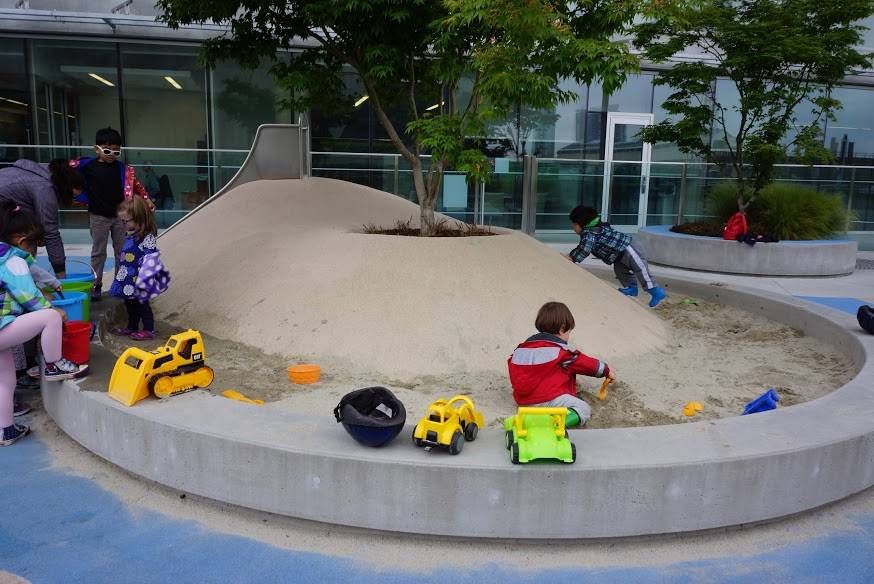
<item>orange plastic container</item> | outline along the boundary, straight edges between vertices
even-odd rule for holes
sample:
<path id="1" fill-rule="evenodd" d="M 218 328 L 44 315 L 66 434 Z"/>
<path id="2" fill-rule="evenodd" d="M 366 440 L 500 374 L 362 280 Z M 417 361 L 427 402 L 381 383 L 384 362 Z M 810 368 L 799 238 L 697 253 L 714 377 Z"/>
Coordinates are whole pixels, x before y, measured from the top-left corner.
<path id="1" fill-rule="evenodd" d="M 302 364 L 288 367 L 287 371 L 289 379 L 292 383 L 301 384 L 309 384 L 317 382 L 320 377 L 320 366 L 313 364 Z"/>

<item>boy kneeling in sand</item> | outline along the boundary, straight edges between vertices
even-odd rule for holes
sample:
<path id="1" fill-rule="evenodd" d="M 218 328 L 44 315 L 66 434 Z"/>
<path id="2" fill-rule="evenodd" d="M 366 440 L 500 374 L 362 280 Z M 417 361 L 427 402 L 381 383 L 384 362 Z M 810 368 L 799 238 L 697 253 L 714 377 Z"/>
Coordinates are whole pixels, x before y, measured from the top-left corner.
<path id="1" fill-rule="evenodd" d="M 606 363 L 586 355 L 568 346 L 570 332 L 575 328 L 575 321 L 568 307 L 561 302 L 549 302 L 540 307 L 534 325 L 539 332 L 518 346 L 508 360 L 509 375 L 516 403 L 521 406 L 536 407 L 568 407 L 567 426 L 584 425 L 591 415 L 591 407 L 576 395 L 576 374 L 594 377 L 606 377 L 613 381 L 614 374 Z"/>

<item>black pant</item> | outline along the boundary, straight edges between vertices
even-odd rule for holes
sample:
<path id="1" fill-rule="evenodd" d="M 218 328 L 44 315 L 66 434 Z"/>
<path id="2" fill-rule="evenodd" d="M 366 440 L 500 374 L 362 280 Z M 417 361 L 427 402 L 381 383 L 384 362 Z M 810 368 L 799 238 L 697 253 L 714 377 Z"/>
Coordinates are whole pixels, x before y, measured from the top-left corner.
<path id="1" fill-rule="evenodd" d="M 144 331 L 154 332 L 154 318 L 152 310 L 148 302 L 141 302 L 137 300 L 125 299 L 125 305 L 128 315 L 128 329 L 132 331 L 139 331 L 139 322 L 142 320 Z"/>

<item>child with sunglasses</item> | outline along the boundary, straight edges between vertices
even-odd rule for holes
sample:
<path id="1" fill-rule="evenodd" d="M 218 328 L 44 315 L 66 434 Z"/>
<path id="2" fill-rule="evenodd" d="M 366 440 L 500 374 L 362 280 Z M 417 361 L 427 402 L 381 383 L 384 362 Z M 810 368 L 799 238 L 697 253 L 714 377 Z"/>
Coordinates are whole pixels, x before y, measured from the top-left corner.
<path id="1" fill-rule="evenodd" d="M 120 255 L 126 236 L 126 227 L 117 215 L 118 206 L 124 200 L 136 196 L 148 200 L 148 194 L 136 177 L 133 167 L 119 161 L 122 140 L 119 132 L 111 128 L 104 128 L 97 131 L 94 146 L 97 156 L 81 158 L 70 162 L 71 166 L 79 170 L 85 181 L 85 191 L 74 199 L 77 203 L 88 207 L 90 230 L 92 241 L 91 264 L 96 276 L 91 296 L 94 301 L 100 300 L 102 293 L 103 268 L 107 253 L 107 241 L 111 238 L 115 258 Z"/>

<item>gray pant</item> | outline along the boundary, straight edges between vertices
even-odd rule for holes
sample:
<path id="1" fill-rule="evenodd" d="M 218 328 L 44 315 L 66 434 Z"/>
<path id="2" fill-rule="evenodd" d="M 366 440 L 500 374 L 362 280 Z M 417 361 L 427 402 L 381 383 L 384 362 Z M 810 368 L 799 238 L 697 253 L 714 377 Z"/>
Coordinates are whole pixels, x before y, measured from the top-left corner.
<path id="1" fill-rule="evenodd" d="M 632 243 L 626 249 L 613 264 L 615 275 L 624 288 L 634 284 L 636 278 L 640 283 L 643 288 L 648 290 L 658 285 L 650 270 L 643 252 Z"/>
<path id="2" fill-rule="evenodd" d="M 562 394 L 547 402 L 532 405 L 526 407 L 562 407 L 575 410 L 581 421 L 581 425 L 584 425 L 591 416 L 591 408 L 585 401 L 577 397 L 566 394 Z"/>
<path id="3" fill-rule="evenodd" d="M 118 267 L 118 261 L 126 236 L 126 228 L 124 222 L 117 218 L 109 218 L 99 215 L 89 213 L 90 233 L 92 240 L 91 265 L 96 275 L 95 287 L 102 287 L 103 267 L 106 260 L 108 240 L 111 236 L 116 268 Z"/>

